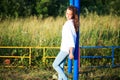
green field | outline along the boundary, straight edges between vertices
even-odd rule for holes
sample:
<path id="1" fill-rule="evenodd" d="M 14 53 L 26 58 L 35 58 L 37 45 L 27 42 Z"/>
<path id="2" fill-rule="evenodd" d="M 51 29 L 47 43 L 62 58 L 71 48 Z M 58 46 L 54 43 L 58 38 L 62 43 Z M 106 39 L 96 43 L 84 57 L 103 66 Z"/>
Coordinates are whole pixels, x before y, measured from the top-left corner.
<path id="1" fill-rule="evenodd" d="M 44 68 L 42 66 L 40 67 L 36 67 L 38 68 L 33 67 L 17 68 L 0 68 L 0 80 L 56 80 L 58 79 L 53 79 L 53 75 L 57 75 L 57 74 L 52 68 L 48 67 Z M 88 68 L 90 69 L 86 68 L 87 69 L 80 68 L 81 72 L 80 70 L 81 73 L 79 75 L 79 80 L 119 80 L 120 78 L 120 70 L 119 70 L 120 68 Z M 73 74 L 72 74 L 70 75 L 69 76 L 69 80 L 73 80 Z M 65 70 L 67 75 L 68 75 L 66 70 Z"/>
<path id="2" fill-rule="evenodd" d="M 8 19 L 0 22 L 0 46 L 43 46 L 41 47 L 48 46 L 48 47 L 55 46 L 60 46 L 61 38 L 61 34 L 62 26 L 66 20 L 65 17 L 55 17 L 57 18 L 50 17 L 43 19 L 40 18 L 35 16 L 30 16 L 32 17 L 26 18 L 25 18 Z M 81 15 L 80 18 L 80 42 L 79 46 L 120 46 L 120 17 L 111 15 L 100 16 L 96 14 L 89 14 L 86 16 Z M 31 67 L 19 68 L 7 68 L 1 67 L 0 70 L 0 80 L 52 80 L 52 75 L 56 73 L 55 72 L 51 66 L 53 59 L 47 60 L 47 65 L 42 63 L 42 54 L 37 54 L 37 51 L 41 53 L 41 50 L 34 50 L 32 61 L 32 65 Z M 104 59 L 81 59 L 81 67 L 83 67 L 79 70 L 83 73 L 79 75 L 80 80 L 119 80 L 120 78 L 120 68 L 99 68 L 101 69 L 95 68 L 89 68 L 86 66 L 97 65 L 104 65 L 108 64 L 111 65 L 111 58 L 110 60 Z M 82 49 L 81 51 L 81 55 L 99 55 L 103 56 L 107 55 L 111 55 L 111 49 Z M 21 54 L 21 52 L 24 56 L 24 50 L 18 50 L 18 52 L 17 53 L 15 49 L 11 50 L 0 50 L 1 55 L 12 55 L 13 50 L 16 54 Z M 115 49 L 115 64 L 120 64 L 120 57 L 119 59 L 120 53 L 120 49 Z M 50 55 L 55 54 L 53 53 L 57 54 L 57 51 L 53 51 L 52 54 L 48 49 L 48 53 L 50 53 Z M 24 59 L 24 63 L 27 64 L 27 63 Z M 0 60 L 1 64 L 3 60 Z M 72 80 L 72 79 L 73 78 L 69 79 Z M 32 67 L 35 66 L 37 67 Z"/>
<path id="3" fill-rule="evenodd" d="M 66 20 L 65 17 L 57 17 L 55 18 L 51 17 L 43 19 L 32 16 L 33 17 L 19 19 L 21 18 L 5 20 L 0 22 L 0 45 L 3 46 L 60 46 L 61 36 L 61 32 L 62 26 Z M 106 46 L 119 46 L 120 44 L 120 17 L 118 16 L 106 15 L 108 16 L 99 16 L 95 14 L 88 14 L 88 16 L 80 16 L 80 45 L 92 46 L 99 46 L 97 45 Z"/>

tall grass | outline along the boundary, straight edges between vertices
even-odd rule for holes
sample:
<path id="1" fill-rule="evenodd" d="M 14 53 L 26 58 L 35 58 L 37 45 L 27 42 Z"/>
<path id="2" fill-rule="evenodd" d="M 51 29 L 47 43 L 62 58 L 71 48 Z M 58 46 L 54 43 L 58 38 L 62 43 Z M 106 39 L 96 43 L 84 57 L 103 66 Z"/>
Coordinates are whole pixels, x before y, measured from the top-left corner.
<path id="1" fill-rule="evenodd" d="M 0 22 L 0 45 L 3 46 L 58 46 L 60 45 L 61 37 L 61 32 L 62 26 L 66 20 L 64 17 L 59 17 L 55 18 L 51 17 L 44 19 L 40 19 L 34 16 L 31 17 L 23 19 L 19 19 L 7 20 Z M 99 16 L 95 14 L 89 14 L 89 15 L 85 17 L 81 15 L 80 18 L 80 45 L 96 45 L 109 46 L 116 45 L 116 46 L 120 45 L 120 17 L 116 16 L 110 16 L 112 15 L 104 16 Z"/>
<path id="2" fill-rule="evenodd" d="M 23 19 L 7 20 L 0 23 L 0 45 L 7 46 L 51 46 L 56 45 L 58 46 L 60 41 L 61 29 L 63 24 L 65 20 L 64 18 L 58 17 L 56 19 L 52 17 L 50 17 L 46 19 L 39 19 L 36 17 L 31 17 L 29 18 Z"/>
<path id="3" fill-rule="evenodd" d="M 120 17 L 116 16 L 109 15 L 105 16 L 99 16 L 95 14 L 89 14 L 89 15 L 85 17 L 83 16 L 80 17 L 80 45 L 83 46 L 120 46 Z M 111 49 L 81 49 L 81 55 L 88 55 L 93 56 L 97 55 L 98 56 L 111 56 Z M 102 58 L 104 59 L 83 59 L 82 58 L 81 63 L 83 66 L 94 65 L 110 65 L 111 63 L 111 59 L 106 59 Z M 115 63 L 119 61 L 120 59 L 116 56 L 120 56 L 119 53 L 120 53 L 120 49 L 116 49 L 115 58 Z"/>
<path id="4" fill-rule="evenodd" d="M 96 46 L 114 46 L 112 45 L 116 46 L 114 45 L 119 46 L 120 44 L 120 17 L 116 16 L 110 16 L 112 15 L 104 16 L 99 16 L 95 14 L 91 14 L 85 17 L 83 16 L 80 17 L 81 24 L 80 31 L 80 45 L 94 46 L 98 45 Z"/>
<path id="5" fill-rule="evenodd" d="M 11 19 L 3 21 L 0 22 L 0 46 L 60 46 L 61 38 L 61 33 L 62 27 L 67 18 L 63 17 L 57 17 L 55 18 L 51 17 L 44 19 L 38 18 L 34 16 L 32 16 L 28 18 Z M 80 46 L 120 46 L 120 17 L 118 16 L 109 15 L 103 16 L 99 16 L 96 14 L 89 14 L 86 16 L 81 15 L 80 18 Z M 111 50 L 107 50 L 103 49 L 99 50 L 89 49 L 91 50 L 81 50 L 82 55 L 111 55 Z M 101 64 L 105 64 L 107 62 L 104 58 L 100 61 L 104 63 Z M 91 65 L 96 61 L 88 61 L 90 64 Z M 119 62 L 120 59 L 117 57 L 116 62 Z M 120 53 L 120 49 L 118 49 L 116 53 Z M 115 56 L 116 56 L 120 56 L 120 54 L 115 54 Z M 83 59 L 83 62 L 87 62 L 86 60 L 84 61 Z M 97 61 L 99 61 L 98 59 Z"/>

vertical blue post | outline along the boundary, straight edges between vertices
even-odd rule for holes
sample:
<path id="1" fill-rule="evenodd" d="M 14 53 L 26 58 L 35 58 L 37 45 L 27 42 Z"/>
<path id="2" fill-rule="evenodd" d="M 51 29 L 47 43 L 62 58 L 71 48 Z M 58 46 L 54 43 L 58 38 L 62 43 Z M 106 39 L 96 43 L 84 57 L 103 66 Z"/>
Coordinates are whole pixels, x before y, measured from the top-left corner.
<path id="1" fill-rule="evenodd" d="M 77 34 L 77 38 L 75 51 L 74 56 L 74 69 L 73 80 L 78 80 L 79 78 L 79 57 L 80 59 L 79 54 L 79 31 Z M 80 0 L 74 0 L 74 5 L 78 10 L 78 15 L 79 17 L 80 9 Z"/>
<path id="2" fill-rule="evenodd" d="M 74 0 L 70 0 L 70 5 L 74 5 Z"/>
<path id="3" fill-rule="evenodd" d="M 114 67 L 114 46 L 112 46 L 112 67 Z"/>
<path id="4" fill-rule="evenodd" d="M 77 34 L 77 38 L 76 41 L 77 39 L 75 47 L 74 60 L 74 69 L 73 80 L 78 80 L 79 76 L 79 57 L 80 59 L 79 54 L 79 31 Z M 71 5 L 75 6 L 78 10 L 78 17 L 80 13 L 80 0 L 70 0 L 70 5 Z M 72 71 L 72 60 L 68 59 L 68 73 L 71 73 Z"/>
<path id="5" fill-rule="evenodd" d="M 72 60 L 68 58 L 68 74 L 72 73 Z M 70 0 L 70 5 L 74 5 L 74 0 Z"/>

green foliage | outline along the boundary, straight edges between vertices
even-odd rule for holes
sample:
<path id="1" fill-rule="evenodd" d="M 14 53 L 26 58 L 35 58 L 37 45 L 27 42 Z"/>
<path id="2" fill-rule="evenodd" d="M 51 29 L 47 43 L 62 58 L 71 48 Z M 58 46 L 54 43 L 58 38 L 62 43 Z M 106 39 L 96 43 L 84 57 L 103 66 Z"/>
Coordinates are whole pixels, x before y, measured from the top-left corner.
<path id="1" fill-rule="evenodd" d="M 7 0 L 4 0 L 0 1 L 0 17 L 1 19 L 5 19 L 11 17 L 15 18 L 18 17 L 27 17 L 33 15 L 39 16 L 43 18 L 44 17 L 53 16 L 57 16 L 61 14 L 63 14 L 64 9 L 65 10 L 68 3 L 68 2 L 67 0 L 59 0 L 61 1 L 57 0 L 30 0 L 32 1 L 24 0 L 18 0 L 20 1 L 16 0 L 9 0 L 11 1 Z M 65 3 L 63 2 L 65 1 Z"/>
<path id="2" fill-rule="evenodd" d="M 10 18 L 24 17 L 33 16 L 31 15 L 37 16 L 42 18 L 51 16 L 55 16 L 55 17 L 59 15 L 59 16 L 63 16 L 63 14 L 64 14 L 67 7 L 68 5 L 69 7 L 69 0 L 18 0 L 20 1 L 16 0 L 1 0 L 0 3 L 0 19 L 5 20 L 3 19 Z M 87 15 L 85 14 L 88 12 L 93 13 L 95 12 L 100 15 L 108 14 L 112 14 L 119 15 L 120 13 L 120 0 L 81 0 L 81 12 L 80 10 L 81 14 Z"/>
<path id="3" fill-rule="evenodd" d="M 120 0 L 114 0 L 113 2 L 112 0 L 110 4 L 111 8 L 111 13 L 112 11 L 115 15 L 116 14 L 120 15 L 120 7 L 119 3 L 120 5 Z"/>
<path id="4" fill-rule="evenodd" d="M 50 46 L 48 47 L 60 46 L 61 38 L 61 33 L 62 27 L 64 23 L 67 20 L 63 17 L 57 17 L 55 18 L 51 17 L 43 19 L 39 18 L 35 17 L 37 16 L 32 16 L 32 17 L 21 19 L 19 18 L 2 21 L 0 24 L 0 45 L 3 46 L 44 46 L 42 47 Z M 120 46 L 120 22 L 119 24 L 120 19 L 119 16 L 107 15 L 109 16 L 100 16 L 95 13 L 93 14 L 88 13 L 88 14 L 85 18 L 82 14 L 80 17 L 80 24 L 81 22 L 80 31 L 80 46 Z M 95 55 L 106 56 L 110 56 L 111 54 L 111 49 L 85 49 L 81 50 L 82 55 L 89 55 L 93 56 Z M 41 66 L 38 64 L 42 64 L 43 50 L 44 49 L 32 49 L 32 65 L 34 65 Z M 111 63 L 111 59 L 95 59 L 93 60 L 89 59 L 87 60 L 83 59 L 82 62 L 83 66 L 94 65 L 106 65 L 106 64 L 110 65 Z M 0 49 L 1 55 L 20 55 L 24 56 L 29 54 L 27 53 L 30 51 L 23 49 L 18 50 L 16 49 L 9 49 L 11 50 L 5 49 Z M 46 49 L 45 52 L 46 52 L 46 56 L 56 56 L 57 52 L 58 54 L 59 49 Z M 18 66 L 19 65 L 23 64 L 28 65 L 28 61 L 26 59 L 20 58 L 22 59 L 17 60 L 16 59 L 14 64 L 16 64 L 16 62 L 19 62 Z M 119 54 L 120 50 L 116 48 L 115 53 L 115 63 L 118 64 L 119 62 Z M 53 59 L 46 59 L 47 66 L 51 65 L 53 61 Z M 3 61 L 0 62 L 3 63 Z M 21 62 L 23 61 L 24 63 Z"/>
<path id="5" fill-rule="evenodd" d="M 99 15 L 113 14 L 118 15 L 119 15 L 120 10 L 119 12 L 120 8 L 119 10 L 120 6 L 119 8 L 120 0 L 81 0 L 81 13 L 85 15 L 87 11 L 88 12 L 93 13 L 95 12 Z"/>

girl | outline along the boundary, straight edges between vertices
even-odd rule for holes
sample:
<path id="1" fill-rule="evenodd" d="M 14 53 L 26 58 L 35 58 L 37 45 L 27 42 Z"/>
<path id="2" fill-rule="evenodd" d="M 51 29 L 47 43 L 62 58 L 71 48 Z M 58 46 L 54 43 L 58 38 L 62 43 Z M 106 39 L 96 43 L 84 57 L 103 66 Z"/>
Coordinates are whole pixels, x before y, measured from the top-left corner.
<path id="1" fill-rule="evenodd" d="M 78 32 L 79 26 L 79 21 L 78 17 L 77 10 L 74 6 L 69 6 L 66 11 L 66 16 L 67 20 L 63 26 L 62 31 L 62 40 L 61 44 L 60 51 L 53 63 L 53 68 L 57 71 L 58 75 L 58 80 L 68 80 L 68 79 L 63 70 L 64 64 L 64 62 L 68 55 L 70 59 L 73 59 L 74 57 L 73 55 L 76 41 L 76 37 L 77 37 L 76 33 Z"/>

